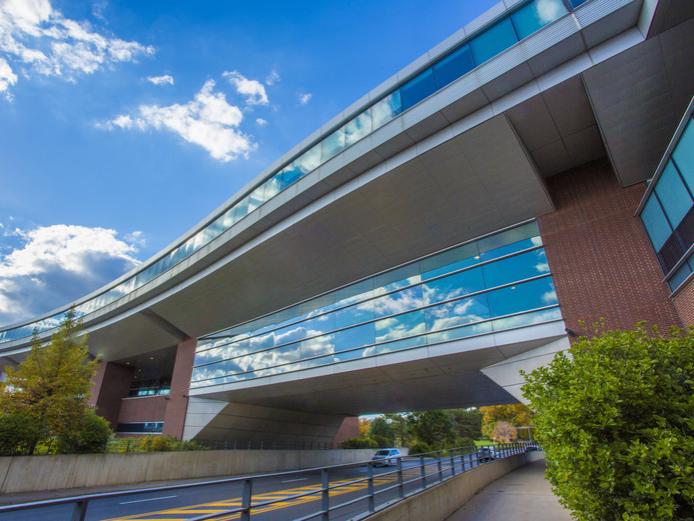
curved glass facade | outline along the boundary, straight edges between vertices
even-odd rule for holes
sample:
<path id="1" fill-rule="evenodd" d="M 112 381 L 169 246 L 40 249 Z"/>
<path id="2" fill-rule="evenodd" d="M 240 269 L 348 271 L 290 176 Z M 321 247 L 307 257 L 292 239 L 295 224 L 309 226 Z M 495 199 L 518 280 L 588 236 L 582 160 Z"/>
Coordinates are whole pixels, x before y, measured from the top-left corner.
<path id="1" fill-rule="evenodd" d="M 352 118 L 340 127 L 281 168 L 222 214 L 183 243 L 136 274 L 113 288 L 75 307 L 76 316 L 84 316 L 114 302 L 160 275 L 191 255 L 220 235 L 251 212 L 348 147 L 376 130 L 434 93 L 548 24 L 568 14 L 567 8 L 562 0 L 528 0 L 463 42 L 456 48 L 408 81 Z M 34 331 L 42 332 L 55 328 L 65 317 L 65 311 L 47 318 L 0 332 L 0 343 L 31 336 Z M 573 8 L 584 1 L 573 0 Z"/>
<path id="2" fill-rule="evenodd" d="M 675 291 L 685 282 L 694 271 L 694 119 L 692 115 L 694 108 L 694 102 L 682 124 L 682 131 L 662 170 L 654 181 L 654 186 L 644 204 L 640 215 L 671 290 Z"/>
<path id="3" fill-rule="evenodd" d="M 549 321 L 561 318 L 554 286 L 536 223 L 531 222 L 444 251 L 363 280 L 250 322 L 201 338 L 198 342 L 191 387 L 203 387 L 256 378 L 336 363 Z"/>

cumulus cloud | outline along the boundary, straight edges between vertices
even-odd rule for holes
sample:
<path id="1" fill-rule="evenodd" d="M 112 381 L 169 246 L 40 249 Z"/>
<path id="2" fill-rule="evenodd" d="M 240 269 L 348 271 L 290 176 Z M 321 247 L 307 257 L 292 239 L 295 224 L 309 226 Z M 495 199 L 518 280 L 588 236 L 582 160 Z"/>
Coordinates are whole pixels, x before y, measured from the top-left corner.
<path id="1" fill-rule="evenodd" d="M 298 96 L 298 100 L 300 105 L 305 105 L 309 103 L 312 97 L 312 93 L 300 93 Z"/>
<path id="2" fill-rule="evenodd" d="M 16 245 L 0 255 L 0 324 L 7 324 L 32 317 L 68 303 L 111 281 L 139 264 L 137 257 L 137 245 L 125 238 L 121 240 L 115 230 L 97 227 L 93 228 L 73 225 L 52 225 L 28 230 L 14 230 L 19 239 Z M 142 239 L 141 233 L 132 232 L 137 238 Z"/>
<path id="3" fill-rule="evenodd" d="M 29 76 L 34 73 L 46 76 L 62 77 L 68 80 L 75 80 L 79 74 L 91 74 L 103 67 L 119 62 L 130 62 L 136 60 L 138 56 L 154 54 L 154 48 L 135 41 L 128 41 L 102 34 L 93 29 L 88 22 L 76 21 L 65 17 L 57 10 L 52 7 L 50 0 L 0 0 L 0 78 L 0 92 L 6 91 L 17 82 L 17 73 L 11 70 L 21 71 L 23 76 Z"/>
<path id="4" fill-rule="evenodd" d="M 189 103 L 164 106 L 154 105 L 141 105 L 135 114 L 121 114 L 106 122 L 98 123 L 97 127 L 108 130 L 118 129 L 129 130 L 164 130 L 177 134 L 186 141 L 203 147 L 213 158 L 225 162 L 241 157 L 247 157 L 256 146 L 250 137 L 238 129 L 244 117 L 241 109 L 228 103 L 223 93 L 214 91 L 215 85 L 214 80 L 208 80 Z"/>
<path id="5" fill-rule="evenodd" d="M 263 127 L 267 125 L 268 123 L 268 121 L 262 118 L 256 118 L 256 120 L 255 121 L 258 126 Z"/>
<path id="6" fill-rule="evenodd" d="M 149 82 L 153 84 L 158 86 L 165 85 L 174 85 L 174 76 L 166 74 L 165 75 L 155 76 L 150 76 L 146 78 Z"/>
<path id="7" fill-rule="evenodd" d="M 271 86 L 281 81 L 281 77 L 279 73 L 274 67 L 266 77 L 265 82 L 267 85 Z"/>
<path id="8" fill-rule="evenodd" d="M 242 95 L 245 99 L 246 104 L 251 105 L 267 105 L 269 101 L 264 85 L 258 81 L 247 78 L 237 71 L 226 71 L 221 75 L 227 79 L 240 95 Z"/>

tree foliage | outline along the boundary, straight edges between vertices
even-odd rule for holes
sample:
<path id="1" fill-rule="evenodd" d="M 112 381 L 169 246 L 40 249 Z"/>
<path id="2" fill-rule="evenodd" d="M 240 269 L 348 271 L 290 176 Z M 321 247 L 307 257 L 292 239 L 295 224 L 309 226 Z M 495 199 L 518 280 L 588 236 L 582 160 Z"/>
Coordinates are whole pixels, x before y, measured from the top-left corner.
<path id="1" fill-rule="evenodd" d="M 81 334 L 81 323 L 75 319 L 74 313 L 68 312 L 65 320 L 57 332 L 52 336 L 49 344 L 45 347 L 38 338 L 34 338 L 31 352 L 17 368 L 7 367 L 7 379 L 0 383 L 0 432 L 15 430 L 19 437 L 13 445 L 5 436 L 2 449 L 4 454 L 32 454 L 39 443 L 52 447 L 52 451 L 83 451 L 90 447 L 104 447 L 111 429 L 96 416 L 87 404 L 96 362 L 89 359 L 86 334 Z M 21 430 L 11 427 L 19 422 L 23 424 Z"/>
<path id="2" fill-rule="evenodd" d="M 505 422 L 516 428 L 521 427 L 532 426 L 532 414 L 529 408 L 523 404 L 517 404 L 486 406 L 478 408 L 482 414 L 482 433 L 486 438 L 494 439 L 494 430 L 497 422 Z"/>
<path id="3" fill-rule="evenodd" d="M 641 325 L 634 330 L 601 332 L 592 338 L 581 338 L 570 348 L 568 356 L 559 353 L 549 365 L 537 369 L 527 375 L 523 390 L 535 414 L 536 435 L 547 455 L 547 477 L 564 505 L 568 507 L 579 521 L 637 521 L 694 519 L 694 327 L 687 332 L 675 330 L 664 336 Z"/>

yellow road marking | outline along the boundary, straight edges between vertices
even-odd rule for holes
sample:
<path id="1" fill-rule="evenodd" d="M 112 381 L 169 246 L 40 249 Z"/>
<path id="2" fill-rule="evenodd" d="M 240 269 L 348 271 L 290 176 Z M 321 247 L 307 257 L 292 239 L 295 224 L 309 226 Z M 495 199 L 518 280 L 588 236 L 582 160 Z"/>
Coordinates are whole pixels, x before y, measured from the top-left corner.
<path id="1" fill-rule="evenodd" d="M 217 500 L 212 502 L 150 512 L 108 519 L 103 521 L 184 521 L 188 518 L 162 518 L 157 516 L 172 514 L 179 515 L 223 512 L 224 510 L 210 509 L 210 507 L 227 507 L 225 510 L 241 506 L 240 497 L 226 500 Z M 253 496 L 254 502 L 281 499 L 308 492 L 316 493 L 267 505 L 253 508 L 253 515 L 300 505 L 306 503 L 317 501 L 321 498 L 321 484 L 313 484 L 281 490 L 264 492 Z M 330 482 L 330 486 L 343 485 L 330 491 L 330 497 L 356 492 L 365 489 L 369 485 L 366 481 L 358 483 L 352 483 L 357 477 Z M 374 485 L 382 485 L 394 482 L 396 477 L 388 477 L 384 478 L 374 477 Z M 217 521 L 227 521 L 240 518 L 240 513 L 217 517 Z M 409 474 L 406 469 L 403 474 Z"/>

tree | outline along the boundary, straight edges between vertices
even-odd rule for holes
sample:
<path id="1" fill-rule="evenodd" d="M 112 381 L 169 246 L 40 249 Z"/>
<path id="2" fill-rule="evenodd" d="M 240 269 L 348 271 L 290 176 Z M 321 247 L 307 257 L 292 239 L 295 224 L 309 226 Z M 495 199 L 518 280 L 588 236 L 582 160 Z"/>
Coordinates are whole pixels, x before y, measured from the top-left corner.
<path id="1" fill-rule="evenodd" d="M 682 520 L 694 518 L 694 338 L 694 327 L 686 331 L 674 330 L 665 336 L 641 324 L 635 330 L 617 331 L 596 331 L 596 336 L 577 340 L 566 354 L 558 354 L 551 363 L 527 374 L 523 390 L 535 415 L 536 435 L 545 450 L 547 459 L 547 477 L 561 501 L 581 521 L 618 521 Z"/>
<path id="2" fill-rule="evenodd" d="M 40 438 L 40 435 L 35 425 L 31 416 L 20 412 L 2 412 L 0 415 L 0 456 L 28 455 L 33 451 Z"/>
<path id="3" fill-rule="evenodd" d="M 410 428 L 418 443 L 429 447 L 433 450 L 442 449 L 447 447 L 451 447 L 455 444 L 456 434 L 451 416 L 447 411 L 437 410 L 432 411 L 416 412 L 411 414 L 409 417 Z"/>
<path id="4" fill-rule="evenodd" d="M 482 434 L 481 430 L 482 418 L 482 413 L 476 409 L 451 409 L 450 413 L 457 435 L 462 438 L 475 439 L 479 439 Z"/>
<path id="5" fill-rule="evenodd" d="M 392 447 L 395 443 L 395 433 L 389 421 L 383 416 L 378 416 L 372 420 L 370 426 L 369 437 L 374 440 L 379 447 Z"/>
<path id="6" fill-rule="evenodd" d="M 493 433 L 496 422 L 503 421 L 508 423 L 515 427 L 532 426 L 532 414 L 529 408 L 523 404 L 517 404 L 486 406 L 480 407 L 479 410 L 483 414 L 482 421 L 482 434 L 488 438 L 493 438 Z"/>
<path id="7" fill-rule="evenodd" d="M 498 443 L 510 443 L 515 441 L 517 437 L 517 431 L 515 427 L 510 423 L 506 421 L 497 421 L 494 425 L 491 435 L 491 439 Z"/>
<path id="8" fill-rule="evenodd" d="M 45 347 L 35 335 L 30 354 L 17 368 L 8 367 L 6 382 L 0 382 L 0 409 L 6 422 L 11 422 L 13 418 L 22 418 L 32 426 L 16 449 L 31 455 L 39 442 L 52 446 L 57 444 L 58 450 L 72 445 L 72 441 L 97 434 L 88 434 L 84 429 L 104 430 L 98 421 L 85 415 L 93 414 L 87 403 L 96 362 L 90 361 L 87 346 L 87 335 L 82 333 L 81 323 L 76 320 L 73 312 L 69 311 L 59 330 L 51 338 L 50 343 Z"/>

